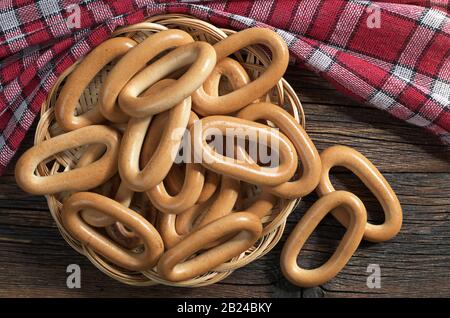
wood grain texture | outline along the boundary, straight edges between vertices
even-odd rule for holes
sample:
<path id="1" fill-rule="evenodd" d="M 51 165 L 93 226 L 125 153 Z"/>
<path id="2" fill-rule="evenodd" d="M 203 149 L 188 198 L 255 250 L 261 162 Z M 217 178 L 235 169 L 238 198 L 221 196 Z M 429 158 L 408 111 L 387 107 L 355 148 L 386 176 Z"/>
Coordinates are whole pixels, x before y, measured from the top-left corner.
<path id="1" fill-rule="evenodd" d="M 340 94 L 327 83 L 312 73 L 290 68 L 286 77 L 298 93 L 303 103 L 307 120 L 307 130 L 320 151 L 334 144 L 342 144 L 354 147 L 368 157 L 383 173 L 398 195 L 404 211 L 404 221 L 401 233 L 391 241 L 379 244 L 363 242 L 350 262 L 335 279 L 321 287 L 306 289 L 301 289 L 288 283 L 281 275 L 278 264 L 281 247 L 287 235 L 307 209 L 317 199 L 315 195 L 306 196 L 289 220 L 284 238 L 270 254 L 242 269 L 238 270 L 225 280 L 213 286 L 194 289 L 169 288 L 164 286 L 144 287 L 129 287 L 118 283 L 101 273 L 83 257 L 71 249 L 60 236 L 49 213 L 44 197 L 27 195 L 16 186 L 13 175 L 14 162 L 10 165 L 5 176 L 0 177 L 0 297 L 11 296 L 30 297 L 34 296 L 89 297 L 257 297 L 349 297 L 450 296 L 450 154 L 450 147 L 441 144 L 439 140 L 417 128 L 404 123 L 380 111 L 355 102 Z M 330 256 L 345 231 L 333 218 L 327 217 L 308 241 L 299 258 L 300 265 L 308 267 L 318 266 Z M 337 188 L 350 190 L 362 198 L 368 209 L 370 219 L 375 222 L 381 222 L 381 209 L 375 198 L 355 176 L 345 169 L 333 169 L 332 179 Z M 82 289 L 73 290 L 66 288 L 66 266 L 72 263 L 80 264 L 82 272 Z M 381 289 L 369 289 L 366 285 L 368 264 L 379 264 L 381 268 Z M 32 145 L 34 131 L 30 131 L 20 153 Z"/>

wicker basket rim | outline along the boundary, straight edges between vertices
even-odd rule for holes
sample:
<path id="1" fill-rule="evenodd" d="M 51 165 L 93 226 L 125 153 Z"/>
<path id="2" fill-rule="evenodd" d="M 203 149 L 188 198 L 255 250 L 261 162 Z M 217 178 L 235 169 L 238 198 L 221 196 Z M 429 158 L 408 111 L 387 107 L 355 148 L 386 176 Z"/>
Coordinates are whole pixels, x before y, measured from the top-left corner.
<path id="1" fill-rule="evenodd" d="M 260 239 L 254 247 L 228 262 L 221 265 L 211 272 L 185 282 L 174 283 L 163 279 L 153 270 L 140 273 L 132 273 L 120 269 L 108 263 L 104 258 L 88 247 L 81 244 L 69 234 L 62 224 L 59 214 L 62 205 L 54 195 L 47 195 L 46 197 L 50 211 L 63 237 L 73 249 L 84 255 L 101 271 L 107 275 L 123 283 L 136 286 L 147 286 L 157 284 L 162 284 L 170 286 L 189 287 L 199 287 L 215 283 L 227 277 L 236 269 L 246 265 L 268 253 L 279 241 L 283 233 L 287 217 L 295 208 L 299 200 L 286 201 L 282 210 L 274 221 L 273 228 Z M 152 17 L 144 22 L 119 29 L 114 32 L 112 36 L 132 36 L 140 32 L 158 32 L 175 25 L 196 36 L 207 34 L 215 38 L 225 37 L 234 31 L 226 29 L 220 29 L 206 22 L 189 16 L 173 14 Z M 53 108 L 60 86 L 64 80 L 73 70 L 79 62 L 79 60 L 60 76 L 50 92 L 41 109 L 41 115 L 35 135 L 35 145 L 52 137 L 51 129 L 54 118 Z M 287 99 L 292 108 L 292 113 L 298 122 L 305 126 L 305 115 L 300 100 L 293 89 L 283 77 L 278 84 L 275 90 L 281 103 L 285 103 Z M 249 56 L 245 61 L 245 66 L 256 73 L 264 68 L 254 61 L 270 63 L 269 58 L 264 51 L 255 47 L 248 48 Z M 50 169 L 44 164 L 39 165 L 38 174 L 43 176 L 57 172 L 61 165 L 66 169 L 74 159 L 70 154 L 64 154 L 60 157 L 56 157 L 54 166 Z"/>

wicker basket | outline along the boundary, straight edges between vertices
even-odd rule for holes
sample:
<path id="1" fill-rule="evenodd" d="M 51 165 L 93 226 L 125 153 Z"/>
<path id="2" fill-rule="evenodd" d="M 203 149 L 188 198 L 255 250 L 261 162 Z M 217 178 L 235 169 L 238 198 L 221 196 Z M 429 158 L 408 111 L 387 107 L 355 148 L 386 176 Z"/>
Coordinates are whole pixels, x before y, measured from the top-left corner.
<path id="1" fill-rule="evenodd" d="M 116 266 L 91 249 L 85 246 L 70 235 L 61 222 L 61 202 L 67 194 L 46 195 L 50 211 L 63 237 L 75 250 L 84 255 L 99 269 L 109 276 L 119 281 L 130 285 L 143 286 L 158 284 L 173 286 L 196 287 L 203 286 L 215 283 L 225 278 L 235 270 L 261 257 L 267 253 L 275 246 L 282 236 L 287 217 L 295 208 L 299 200 L 280 200 L 275 209 L 273 218 L 265 221 L 265 231 L 263 236 L 252 248 L 208 273 L 190 280 L 176 283 L 165 280 L 154 270 L 141 272 L 133 272 Z M 140 42 L 151 34 L 170 28 L 181 29 L 189 33 L 197 40 L 206 41 L 213 44 L 235 31 L 224 29 L 220 29 L 206 22 L 188 16 L 171 14 L 153 17 L 145 22 L 123 28 L 116 31 L 113 36 L 126 36 Z M 37 144 L 64 132 L 56 124 L 54 113 L 54 105 L 65 78 L 74 70 L 76 64 L 64 72 L 57 81 L 43 105 L 40 120 L 37 127 L 34 143 Z M 302 106 L 295 92 L 283 78 L 272 90 L 268 95 L 270 99 L 290 112 L 301 125 L 305 127 L 305 119 Z M 270 58 L 263 47 L 253 46 L 235 53 L 234 58 L 241 62 L 247 70 L 251 78 L 256 78 L 270 63 Z M 42 176 L 51 175 L 60 172 L 70 170 L 77 162 L 84 149 L 71 149 L 50 158 L 38 166 L 37 173 Z M 98 92 L 105 77 L 111 67 L 109 64 L 98 74 L 85 90 L 78 105 L 77 112 L 82 113 L 94 105 L 98 97 Z"/>

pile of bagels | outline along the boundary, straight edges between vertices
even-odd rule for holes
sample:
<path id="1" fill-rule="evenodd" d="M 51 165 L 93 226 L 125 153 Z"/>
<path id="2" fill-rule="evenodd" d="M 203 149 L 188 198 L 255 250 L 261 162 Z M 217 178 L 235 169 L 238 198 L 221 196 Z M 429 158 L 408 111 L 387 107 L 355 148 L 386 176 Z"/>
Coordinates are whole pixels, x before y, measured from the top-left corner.
<path id="1" fill-rule="evenodd" d="M 117 266 L 132 271 L 155 270 L 163 278 L 172 282 L 181 282 L 203 275 L 247 251 L 265 234 L 266 220 L 273 218 L 280 200 L 292 200 L 316 191 L 320 197 L 304 215 L 287 239 L 281 254 L 281 269 L 286 278 L 298 286 L 307 287 L 320 285 L 332 279 L 347 263 L 363 239 L 373 242 L 387 241 L 399 232 L 403 220 L 399 201 L 386 180 L 371 162 L 356 150 L 343 146 L 333 146 L 320 154 L 303 128 L 287 110 L 271 101 L 269 93 L 281 79 L 288 65 L 289 51 L 283 39 L 270 29 L 250 28 L 233 34 L 213 45 L 195 40 L 186 32 L 175 29 L 165 30 L 151 35 L 139 43 L 130 38 L 118 36 L 100 44 L 78 64 L 66 80 L 58 95 L 54 109 L 56 123 L 65 132 L 39 143 L 25 152 L 17 162 L 15 173 L 18 185 L 27 192 L 40 195 L 65 193 L 61 214 L 62 224 L 72 236 Z M 315 269 L 300 269 L 297 259 L 303 245 L 321 221 L 330 212 L 347 230 L 336 251 L 326 263 Z M 330 181 L 329 172 L 335 166 L 346 167 L 358 176 L 381 203 L 385 217 L 384 224 L 367 223 L 367 212 L 361 200 L 350 192 L 336 191 Z M 264 45 L 271 54 L 271 63 L 258 78 L 251 79 L 245 67 L 230 55 L 252 45 Z M 38 176 L 35 171 L 41 163 L 55 155 L 70 149 L 83 149 L 74 167 L 48 176 Z M 113 65 L 102 82 L 97 101 L 89 110 L 79 113 L 77 109 L 80 97 L 91 81 L 108 65 Z M 278 163 L 262 163 L 259 155 L 251 156 L 248 136 L 256 136 L 256 148 L 278 145 L 272 152 Z M 232 130 L 234 137 L 221 140 L 233 155 L 226 154 L 213 145 L 212 131 L 226 135 Z M 181 148 L 186 160 L 178 163 Z"/>

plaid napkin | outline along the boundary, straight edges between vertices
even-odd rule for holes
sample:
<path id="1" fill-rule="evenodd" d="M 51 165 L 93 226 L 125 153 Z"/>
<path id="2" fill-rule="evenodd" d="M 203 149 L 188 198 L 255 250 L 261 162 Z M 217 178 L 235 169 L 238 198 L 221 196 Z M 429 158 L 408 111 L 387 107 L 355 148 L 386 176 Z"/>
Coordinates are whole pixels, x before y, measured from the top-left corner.
<path id="1" fill-rule="evenodd" d="M 448 0 L 394 0 L 388 1 L 336 0 L 298 0 L 292 1 L 272 0 L 250 1 L 174 1 L 124 0 L 107 1 L 101 0 L 78 1 L 64 0 L 1 0 L 0 8 L 0 175 L 13 156 L 37 114 L 44 99 L 60 74 L 78 59 L 86 55 L 90 50 L 109 37 L 116 28 L 140 22 L 153 15 L 168 13 L 180 13 L 192 15 L 216 25 L 237 30 L 255 26 L 273 28 L 287 41 L 295 64 L 304 65 L 320 74 L 347 95 L 386 111 L 396 117 L 423 128 L 439 136 L 445 143 L 450 143 L 450 5 Z"/>

